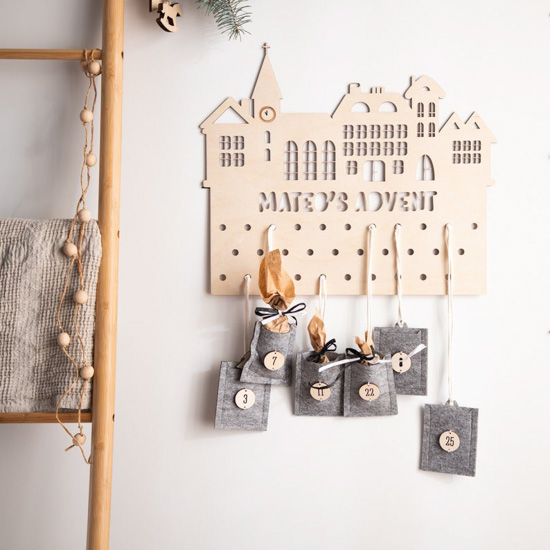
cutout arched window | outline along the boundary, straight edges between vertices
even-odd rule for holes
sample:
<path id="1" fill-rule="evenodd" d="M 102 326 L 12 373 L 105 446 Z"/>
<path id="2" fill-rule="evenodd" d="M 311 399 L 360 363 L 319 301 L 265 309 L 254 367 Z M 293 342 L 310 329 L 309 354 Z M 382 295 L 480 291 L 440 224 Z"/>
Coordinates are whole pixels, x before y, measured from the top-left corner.
<path id="1" fill-rule="evenodd" d="M 363 168 L 363 177 L 364 181 L 375 182 L 381 182 L 385 181 L 385 162 L 378 160 L 370 160 L 365 162 Z"/>
<path id="2" fill-rule="evenodd" d="M 417 106 L 417 116 L 420 117 L 424 117 L 424 104 L 422 103 L 418 103 Z"/>
<path id="3" fill-rule="evenodd" d="M 271 143 L 270 138 L 270 133 L 269 131 L 265 131 L 264 136 L 264 141 L 266 144 L 270 144 Z"/>
<path id="4" fill-rule="evenodd" d="M 356 102 L 352 107 L 351 111 L 355 113 L 366 113 L 370 112 L 370 110 L 367 104 L 363 102 Z"/>
<path id="5" fill-rule="evenodd" d="M 429 122 L 428 137 L 435 137 L 435 123 L 431 122 L 430 124 Z"/>
<path id="6" fill-rule="evenodd" d="M 430 102 L 429 105 L 429 117 L 435 117 L 436 115 L 436 109 L 435 104 L 434 102 Z"/>
<path id="7" fill-rule="evenodd" d="M 435 179 L 434 167 L 430 157 L 427 155 L 422 155 L 419 161 L 417 168 L 417 180 L 426 181 Z"/>
<path id="8" fill-rule="evenodd" d="M 424 137 L 424 124 L 422 123 L 418 123 L 417 126 L 417 137 Z"/>
<path id="9" fill-rule="evenodd" d="M 304 180 L 317 180 L 317 149 L 315 143 L 310 140 L 304 144 L 303 151 L 303 164 Z"/>
<path id="10" fill-rule="evenodd" d="M 397 108 L 395 104 L 392 102 L 383 102 L 379 107 L 378 111 L 381 112 L 397 112 Z"/>
<path id="11" fill-rule="evenodd" d="M 266 148 L 264 152 L 264 160 L 267 161 L 271 161 L 271 152 L 269 148 Z"/>
<path id="12" fill-rule="evenodd" d="M 297 144 L 293 141 L 289 141 L 285 144 L 284 153 L 284 168 L 285 180 L 298 180 L 298 151 Z"/>
<path id="13" fill-rule="evenodd" d="M 332 141 L 325 141 L 323 145 L 322 156 L 322 166 L 323 180 L 335 180 L 336 166 L 336 161 L 335 146 Z"/>

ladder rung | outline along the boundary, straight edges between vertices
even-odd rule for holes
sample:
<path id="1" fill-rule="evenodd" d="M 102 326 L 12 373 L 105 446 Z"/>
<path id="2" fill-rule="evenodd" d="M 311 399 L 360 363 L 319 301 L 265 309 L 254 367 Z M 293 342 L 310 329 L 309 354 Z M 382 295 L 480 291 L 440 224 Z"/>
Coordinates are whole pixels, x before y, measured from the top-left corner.
<path id="1" fill-rule="evenodd" d="M 48 413 L 37 412 L 35 413 L 0 413 L 0 424 L 17 423 L 53 423 L 57 422 L 55 413 L 47 412 Z M 59 414 L 61 420 L 65 423 L 73 423 L 78 421 L 78 412 L 64 412 Z M 82 411 L 81 416 L 81 421 L 87 423 L 92 421 L 92 415 L 91 411 Z"/>
<path id="2" fill-rule="evenodd" d="M 39 60 L 81 60 L 84 56 L 84 49 L 78 50 L 48 49 L 0 49 L 0 59 Z M 93 55 L 94 59 L 102 59 L 102 53 L 100 49 L 95 49 Z M 91 55 L 92 50 L 87 50 Z"/>

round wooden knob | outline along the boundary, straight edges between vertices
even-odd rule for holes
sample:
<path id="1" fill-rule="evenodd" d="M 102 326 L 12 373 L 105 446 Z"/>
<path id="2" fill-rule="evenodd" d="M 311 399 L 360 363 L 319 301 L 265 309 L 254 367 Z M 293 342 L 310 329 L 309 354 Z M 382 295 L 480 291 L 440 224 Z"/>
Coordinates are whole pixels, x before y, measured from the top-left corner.
<path id="1" fill-rule="evenodd" d="M 89 380 L 93 377 L 94 373 L 94 369 L 91 365 L 86 365 L 80 369 L 80 377 L 85 380 Z"/>
<path id="2" fill-rule="evenodd" d="M 97 163 L 97 158 L 95 154 L 94 153 L 90 153 L 86 155 L 86 164 L 87 166 L 92 167 Z"/>
<path id="3" fill-rule="evenodd" d="M 83 109 L 80 114 L 80 119 L 84 124 L 89 123 L 93 120 L 93 114 L 91 110 L 87 109 Z"/>
<path id="4" fill-rule="evenodd" d="M 78 304 L 82 305 L 86 303 L 88 299 L 88 295 L 86 291 L 84 290 L 77 290 L 73 295 L 73 301 Z"/>
<path id="5" fill-rule="evenodd" d="M 76 446 L 84 444 L 86 440 L 86 436 L 85 435 L 81 433 L 77 433 L 73 438 L 73 442 Z"/>
<path id="6" fill-rule="evenodd" d="M 78 251 L 77 247 L 74 243 L 68 242 L 64 244 L 63 249 L 64 254 L 68 257 L 74 257 L 77 255 Z"/>
<path id="7" fill-rule="evenodd" d="M 99 75 L 101 71 L 101 67 L 100 63 L 96 61 L 93 61 L 89 63 L 87 68 L 88 68 L 89 73 L 95 76 Z"/>
<path id="8" fill-rule="evenodd" d="M 88 209 L 84 208 L 78 212 L 78 218 L 80 222 L 85 223 L 89 222 L 92 218 L 91 212 Z"/>
<path id="9" fill-rule="evenodd" d="M 65 332 L 62 332 L 58 334 L 57 339 L 58 345 L 62 347 L 67 347 L 70 343 L 71 339 L 69 334 Z"/>

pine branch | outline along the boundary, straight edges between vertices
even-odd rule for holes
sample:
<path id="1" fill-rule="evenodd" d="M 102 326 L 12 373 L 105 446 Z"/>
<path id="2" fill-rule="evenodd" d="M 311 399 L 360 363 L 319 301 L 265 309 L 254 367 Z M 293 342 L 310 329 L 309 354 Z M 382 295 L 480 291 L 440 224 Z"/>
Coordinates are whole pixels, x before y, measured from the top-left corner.
<path id="1" fill-rule="evenodd" d="M 245 4 L 246 0 L 196 0 L 199 7 L 205 9 L 206 14 L 212 14 L 221 32 L 229 35 L 229 39 L 241 39 L 244 34 L 249 32 L 244 27 L 247 23 L 251 22 L 250 6 Z"/>

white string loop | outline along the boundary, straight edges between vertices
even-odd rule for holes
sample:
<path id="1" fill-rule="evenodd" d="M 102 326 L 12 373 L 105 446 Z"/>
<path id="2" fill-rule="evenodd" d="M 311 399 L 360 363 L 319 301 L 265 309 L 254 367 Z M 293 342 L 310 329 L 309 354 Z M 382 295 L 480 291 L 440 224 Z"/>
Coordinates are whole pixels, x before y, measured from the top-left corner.
<path id="1" fill-rule="evenodd" d="M 250 308 L 249 304 L 250 300 L 250 285 L 251 275 L 247 273 L 244 277 L 245 295 L 245 310 L 244 341 L 244 354 L 248 353 L 249 345 L 248 333 L 250 318 Z"/>
<path id="2" fill-rule="evenodd" d="M 367 240 L 367 280 L 366 284 L 367 300 L 367 331 L 371 336 L 372 332 L 372 320 L 371 322 L 372 314 L 372 252 L 374 237 L 374 233 L 376 229 L 376 225 L 371 223 L 368 227 Z"/>
<path id="3" fill-rule="evenodd" d="M 402 227 L 399 223 L 395 225 L 394 232 L 395 255 L 396 259 L 396 270 L 397 284 L 398 306 L 398 323 L 399 327 L 403 327 L 404 323 L 403 315 L 402 292 L 402 282 L 401 259 L 400 253 L 401 245 L 401 231 Z"/>
<path id="4" fill-rule="evenodd" d="M 273 249 L 273 233 L 276 228 L 276 224 L 271 224 L 268 229 L 267 237 L 268 247 L 268 252 L 271 252 Z"/>
<path id="5" fill-rule="evenodd" d="M 319 307 L 321 319 L 325 322 L 326 304 L 327 298 L 326 275 L 321 274 L 319 278 Z"/>
<path id="6" fill-rule="evenodd" d="M 452 356 L 453 342 L 454 322 L 453 299 L 453 287 L 454 283 L 453 278 L 452 238 L 452 224 L 446 224 L 445 229 L 445 240 L 447 256 L 447 280 L 448 314 L 448 356 L 447 360 L 448 366 L 448 404 L 453 405 L 455 402 L 453 392 L 453 369 Z"/>

